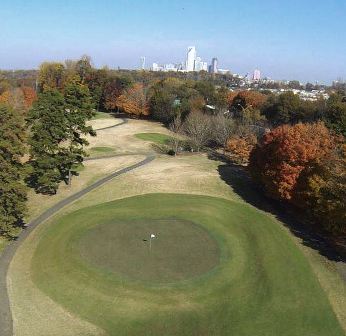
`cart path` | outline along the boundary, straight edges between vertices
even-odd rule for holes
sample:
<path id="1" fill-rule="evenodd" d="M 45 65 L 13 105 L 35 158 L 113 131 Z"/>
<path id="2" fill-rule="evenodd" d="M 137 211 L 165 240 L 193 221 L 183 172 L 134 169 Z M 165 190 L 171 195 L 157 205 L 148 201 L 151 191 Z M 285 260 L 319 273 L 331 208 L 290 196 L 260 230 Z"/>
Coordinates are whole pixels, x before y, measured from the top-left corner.
<path id="1" fill-rule="evenodd" d="M 79 199 L 88 193 L 105 184 L 115 178 L 147 164 L 153 161 L 156 156 L 154 153 L 142 154 L 147 156 L 142 160 L 134 164 L 114 172 L 104 177 L 76 193 L 60 201 L 45 211 L 40 215 L 29 223 L 27 227 L 23 230 L 17 239 L 8 244 L 0 256 L 0 336 L 13 336 L 13 323 L 7 287 L 7 275 L 10 264 L 17 250 L 24 241 L 36 227 L 58 212 L 63 208 Z M 112 126 L 96 129 L 96 131 L 100 131 L 120 126 L 125 124 L 129 121 L 126 119 L 122 119 L 122 122 Z M 114 157 L 133 155 L 139 155 L 136 153 L 131 154 L 118 155 L 114 155 Z M 103 159 L 101 158 L 95 158 L 94 160 Z"/>

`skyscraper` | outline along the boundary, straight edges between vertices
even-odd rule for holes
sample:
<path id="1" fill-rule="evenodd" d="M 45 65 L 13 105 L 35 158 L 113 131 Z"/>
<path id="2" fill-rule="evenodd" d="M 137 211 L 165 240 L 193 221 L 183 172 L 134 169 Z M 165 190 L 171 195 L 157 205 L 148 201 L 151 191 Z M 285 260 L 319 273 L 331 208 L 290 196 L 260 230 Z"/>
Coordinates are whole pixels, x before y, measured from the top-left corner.
<path id="1" fill-rule="evenodd" d="M 145 66 L 146 58 L 143 56 L 140 58 L 141 70 L 145 70 Z"/>
<path id="2" fill-rule="evenodd" d="M 195 71 L 196 52 L 196 48 L 193 46 L 189 47 L 188 48 L 186 64 L 186 71 Z"/>
<path id="3" fill-rule="evenodd" d="M 257 69 L 255 69 L 253 75 L 253 80 L 255 81 L 259 81 L 261 78 L 261 71 Z"/>
<path id="4" fill-rule="evenodd" d="M 210 72 L 213 73 L 218 73 L 218 60 L 217 58 L 213 58 L 212 61 L 210 68 Z"/>

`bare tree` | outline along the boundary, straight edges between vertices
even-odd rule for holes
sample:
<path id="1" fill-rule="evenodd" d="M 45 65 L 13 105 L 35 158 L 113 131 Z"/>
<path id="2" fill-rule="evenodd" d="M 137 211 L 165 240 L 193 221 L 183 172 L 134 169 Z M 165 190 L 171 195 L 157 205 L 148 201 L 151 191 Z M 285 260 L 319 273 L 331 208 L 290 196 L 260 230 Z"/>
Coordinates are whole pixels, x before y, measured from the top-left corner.
<path id="1" fill-rule="evenodd" d="M 225 153 L 227 143 L 230 138 L 235 131 L 236 126 L 233 120 L 229 118 L 228 118 L 222 114 L 218 114 L 217 116 L 213 117 L 213 124 L 212 122 L 213 130 L 212 128 L 213 133 L 212 136 L 214 141 L 223 148 L 223 152 Z"/>
<path id="2" fill-rule="evenodd" d="M 209 142 L 211 134 L 212 127 L 211 126 L 211 117 L 200 112 L 191 112 L 188 117 L 184 123 L 184 131 L 186 135 L 190 137 L 191 140 L 194 147 L 196 148 L 197 152 L 199 152 L 203 146 L 204 146 Z"/>
<path id="3" fill-rule="evenodd" d="M 183 126 L 183 124 L 180 115 L 176 116 L 173 121 L 169 126 L 169 129 L 174 133 L 170 141 L 170 144 L 174 153 L 175 157 L 179 152 L 179 148 L 182 141 L 180 136 L 182 132 Z"/>

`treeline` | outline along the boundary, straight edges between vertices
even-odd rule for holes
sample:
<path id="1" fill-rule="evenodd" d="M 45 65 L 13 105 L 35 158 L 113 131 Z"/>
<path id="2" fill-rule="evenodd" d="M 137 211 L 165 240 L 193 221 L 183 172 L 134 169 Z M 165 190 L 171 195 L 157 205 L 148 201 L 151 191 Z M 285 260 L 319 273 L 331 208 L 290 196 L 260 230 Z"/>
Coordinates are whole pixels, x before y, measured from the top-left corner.
<path id="1" fill-rule="evenodd" d="M 95 131 L 85 123 L 95 115 L 93 99 L 82 75 L 83 66 L 75 62 L 70 68 L 54 63 L 46 63 L 41 66 L 37 92 L 31 87 L 21 85 L 17 86 L 6 85 L 2 82 L 2 91 L 0 97 L 0 235 L 10 238 L 16 237 L 24 224 L 26 210 L 27 192 L 32 187 L 37 193 L 50 194 L 55 194 L 62 180 L 67 184 L 71 183 L 71 177 L 77 174 L 78 167 L 83 161 L 85 155 L 84 146 L 88 144 L 84 137 L 86 134 L 95 135 Z"/>
<path id="2" fill-rule="evenodd" d="M 29 159 L 25 161 L 25 182 L 39 192 L 54 193 L 61 181 L 69 182 L 83 159 L 85 141 L 82 134 L 95 134 L 92 130 L 85 126 L 85 121 L 91 117 L 94 109 L 109 112 L 122 112 L 137 118 L 147 118 L 162 122 L 178 135 L 172 139 L 170 151 L 177 155 L 181 150 L 199 151 L 207 147 L 219 149 L 232 160 L 248 167 L 254 179 L 268 196 L 302 210 L 303 215 L 319 228 L 338 235 L 345 235 L 345 170 L 346 94 L 343 87 L 335 88 L 328 100 L 322 99 L 313 102 L 303 100 L 289 91 L 278 95 L 269 92 L 247 91 L 229 91 L 227 84 L 228 78 L 215 77 L 205 73 L 196 74 L 162 73 L 135 71 L 118 71 L 94 68 L 89 57 L 85 56 L 76 61 L 69 60 L 64 63 L 48 62 L 41 65 L 35 85 L 27 86 L 17 81 L 15 87 L 0 78 L 0 101 L 7 106 L 2 114 L 19 116 L 14 110 L 22 110 L 22 122 L 17 121 L 19 135 L 24 128 L 28 140 L 22 140 L 24 148 L 28 150 Z M 13 161 L 13 165 L 21 172 L 22 153 L 19 149 L 18 154 L 1 154 Z M 182 141 L 180 134 L 186 135 L 189 141 Z"/>

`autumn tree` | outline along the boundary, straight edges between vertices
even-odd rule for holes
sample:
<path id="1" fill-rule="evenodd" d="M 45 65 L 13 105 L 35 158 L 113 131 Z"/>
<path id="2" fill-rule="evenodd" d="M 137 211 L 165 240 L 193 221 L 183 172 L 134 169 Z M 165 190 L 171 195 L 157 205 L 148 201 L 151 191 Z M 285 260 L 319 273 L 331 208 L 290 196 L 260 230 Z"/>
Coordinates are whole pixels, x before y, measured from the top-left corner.
<path id="1" fill-rule="evenodd" d="M 346 235 L 346 208 L 345 204 L 346 194 L 346 145 L 340 142 L 330 154 L 326 156 L 321 160 L 317 160 L 303 171 L 298 180 L 295 188 L 292 200 L 293 204 L 302 210 L 306 217 L 310 217 L 311 222 L 317 225 L 321 228 L 331 233 L 338 235 Z"/>
<path id="2" fill-rule="evenodd" d="M 232 160 L 236 163 L 246 165 L 249 161 L 250 155 L 257 142 L 257 138 L 254 134 L 250 133 L 245 135 L 241 135 L 235 134 L 229 138 L 226 144 L 226 149 L 231 155 Z"/>
<path id="3" fill-rule="evenodd" d="M 126 89 L 125 90 L 122 95 L 117 98 L 116 105 L 119 109 L 129 114 L 139 116 L 147 116 L 149 113 L 149 109 L 146 91 L 142 84 L 137 83 L 132 86 Z"/>
<path id="4" fill-rule="evenodd" d="M 65 78 L 65 68 L 62 63 L 54 62 L 45 62 L 40 65 L 38 79 L 39 91 L 42 92 L 46 90 L 55 89 L 62 90 L 64 86 Z"/>
<path id="5" fill-rule="evenodd" d="M 319 161 L 329 154 L 334 145 L 333 138 L 322 122 L 312 124 L 297 124 L 293 126 L 286 125 L 280 126 L 265 134 L 250 155 L 250 161 L 249 168 L 253 178 L 263 186 L 267 194 L 275 199 L 290 201 L 298 179 L 303 170 L 314 162 Z"/>
<path id="6" fill-rule="evenodd" d="M 267 99 L 267 96 L 259 92 L 255 91 L 242 91 L 233 97 L 230 108 L 234 111 L 240 111 L 248 107 L 251 107 L 255 109 L 261 109 L 265 103 Z"/>
<path id="7" fill-rule="evenodd" d="M 19 234 L 19 229 L 22 225 L 26 207 L 27 190 L 22 181 L 24 172 L 22 158 L 25 153 L 26 131 L 25 133 L 24 120 L 22 114 L 16 112 L 13 108 L 8 105 L 0 105 L 0 182 L 0 235 L 12 238 Z"/>
<path id="8" fill-rule="evenodd" d="M 24 105 L 26 109 L 32 108 L 31 107 L 36 99 L 37 99 L 37 95 L 35 90 L 33 88 L 25 86 L 21 87 L 21 89 L 23 93 Z"/>
<path id="9" fill-rule="evenodd" d="M 130 78 L 126 77 L 114 77 L 110 79 L 109 79 L 105 85 L 103 96 L 103 105 L 107 110 L 112 111 L 117 110 L 118 106 L 117 103 L 117 99 L 121 96 L 125 89 L 126 89 L 132 85 L 132 82 Z"/>

